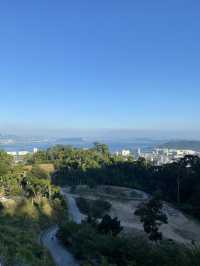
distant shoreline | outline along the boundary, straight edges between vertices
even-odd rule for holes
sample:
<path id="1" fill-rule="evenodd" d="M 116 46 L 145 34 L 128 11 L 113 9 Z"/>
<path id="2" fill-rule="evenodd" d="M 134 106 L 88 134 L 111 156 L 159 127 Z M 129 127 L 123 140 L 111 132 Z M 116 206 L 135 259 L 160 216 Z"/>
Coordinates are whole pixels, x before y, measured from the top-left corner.
<path id="1" fill-rule="evenodd" d="M 31 152 L 34 148 L 36 148 L 40 150 L 44 150 L 56 145 L 68 145 L 72 146 L 76 148 L 90 148 L 93 146 L 93 142 L 85 142 L 87 141 L 79 142 L 68 142 L 62 141 L 64 142 L 59 142 L 55 141 L 57 142 L 50 142 L 26 143 L 6 144 L 0 144 L 0 149 L 2 149 L 8 152 L 15 151 L 20 151 L 22 150 Z M 123 141 L 117 142 L 108 142 L 104 141 L 103 143 L 107 144 L 108 145 L 111 152 L 115 152 L 124 149 L 130 149 L 128 150 L 134 151 L 140 148 L 145 151 L 146 151 L 153 149 L 156 145 L 157 147 L 157 142 L 149 142 L 151 143 L 145 142 L 136 142 L 138 141 L 132 142 L 121 142 Z"/>

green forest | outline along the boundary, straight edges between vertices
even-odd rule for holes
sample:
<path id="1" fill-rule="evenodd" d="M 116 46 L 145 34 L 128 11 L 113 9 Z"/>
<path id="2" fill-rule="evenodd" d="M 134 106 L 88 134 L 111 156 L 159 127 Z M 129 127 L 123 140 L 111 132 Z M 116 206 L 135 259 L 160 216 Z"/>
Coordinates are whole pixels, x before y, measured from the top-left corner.
<path id="1" fill-rule="evenodd" d="M 199 247 L 193 243 L 190 248 L 161 238 L 157 226 L 159 224 L 158 220 L 167 223 L 167 219 L 160 211 L 162 205 L 161 200 L 169 201 L 186 213 L 197 219 L 200 219 L 200 159 L 195 156 L 186 156 L 175 163 L 158 166 L 154 166 L 143 158 L 136 160 L 132 157 L 117 156 L 110 153 L 107 145 L 96 143 L 89 149 L 80 149 L 69 146 L 60 145 L 26 156 L 24 162 L 16 164 L 11 156 L 4 152 L 0 151 L 0 195 L 1 199 L 0 210 L 0 259 L 5 266 L 20 265 L 40 266 L 44 265 L 48 266 L 55 265 L 49 253 L 38 240 L 44 230 L 55 224 L 59 225 L 58 237 L 63 245 L 74 254 L 82 266 L 142 266 L 200 266 L 200 254 Z M 77 204 L 80 209 L 87 217 L 86 221 L 79 225 L 68 221 L 67 207 L 59 188 L 66 185 L 71 186 L 72 191 L 77 185 L 87 185 L 92 188 L 101 185 L 112 185 L 139 189 L 151 194 L 157 193 L 160 199 L 142 207 L 138 212 L 144 225 L 144 229 L 150 237 L 148 241 L 134 235 L 125 236 L 121 233 L 123 229 L 117 217 L 113 219 L 105 213 L 112 207 L 107 201 L 88 201 L 77 197 Z M 45 171 L 42 165 L 50 169 Z M 154 212 L 156 206 L 158 213 Z M 153 214 L 155 220 L 151 219 Z"/>
<path id="2" fill-rule="evenodd" d="M 28 162 L 34 164 L 50 162 L 54 164 L 56 170 L 52 177 L 53 184 L 62 186 L 67 185 L 74 186 L 82 184 L 86 184 L 92 187 L 98 185 L 111 185 L 122 186 L 140 189 L 152 194 L 158 191 L 161 193 L 163 199 L 173 203 L 186 212 L 200 219 L 200 158 L 196 156 L 187 156 L 176 162 L 159 166 L 154 166 L 143 158 L 136 160 L 132 157 L 117 156 L 110 153 L 108 148 L 109 147 L 103 144 L 95 143 L 93 148 L 87 150 L 74 148 L 69 146 L 56 146 L 45 151 L 38 152 L 28 159 Z"/>

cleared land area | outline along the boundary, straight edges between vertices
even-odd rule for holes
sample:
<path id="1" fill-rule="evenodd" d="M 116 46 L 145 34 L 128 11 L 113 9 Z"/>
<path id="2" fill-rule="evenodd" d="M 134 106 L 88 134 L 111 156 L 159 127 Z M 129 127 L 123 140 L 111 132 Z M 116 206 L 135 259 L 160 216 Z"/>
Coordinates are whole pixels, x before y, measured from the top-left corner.
<path id="1" fill-rule="evenodd" d="M 86 186 L 78 186 L 75 191 L 71 191 L 75 198 L 80 196 L 89 199 L 102 199 L 106 200 L 111 203 L 112 207 L 109 213 L 112 217 L 118 217 L 122 224 L 124 228 L 123 233 L 128 234 L 138 234 L 145 237 L 145 235 L 143 232 L 143 227 L 141 223 L 139 218 L 134 213 L 138 206 L 140 204 L 148 199 L 148 195 L 142 191 L 125 188 L 121 187 L 105 186 L 99 186 L 94 189 L 90 189 Z M 190 217 L 185 216 L 184 214 L 166 202 L 164 205 L 164 210 L 168 217 L 168 225 L 162 225 L 161 230 L 165 238 L 172 239 L 180 243 L 191 243 L 191 240 L 195 242 L 200 243 L 200 224 Z M 66 189 L 70 192 L 70 188 Z"/>

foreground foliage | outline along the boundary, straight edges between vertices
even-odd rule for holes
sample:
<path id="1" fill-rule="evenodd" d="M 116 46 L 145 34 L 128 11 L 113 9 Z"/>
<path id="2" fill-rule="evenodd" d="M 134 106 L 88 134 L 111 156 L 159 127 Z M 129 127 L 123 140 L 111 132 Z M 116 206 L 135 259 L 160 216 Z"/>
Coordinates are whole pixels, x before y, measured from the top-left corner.
<path id="1" fill-rule="evenodd" d="M 54 265 L 47 252 L 39 243 L 39 235 L 42 229 L 50 223 L 52 207 L 48 201 L 44 201 L 34 206 L 33 206 L 31 202 L 24 199 L 15 199 L 18 201 L 17 204 L 10 202 L 7 207 L 1 215 L 0 220 L 0 253 L 2 258 L 5 265 L 13 266 L 14 265 L 24 265 L 37 266 L 47 265 L 49 266 Z"/>
<path id="2" fill-rule="evenodd" d="M 84 265 L 88 265 L 92 266 L 97 265 L 106 266 L 110 265 L 121 266 L 190 266 L 200 266 L 200 250 L 198 247 L 188 248 L 184 246 L 180 246 L 172 242 L 163 241 L 158 245 L 153 245 L 140 238 L 115 237 L 111 234 L 107 234 L 101 233 L 92 226 L 88 224 L 83 224 L 79 225 L 72 223 L 68 223 L 60 226 L 59 236 L 64 245 L 71 249 L 71 250 L 77 258 L 83 261 Z"/>
<path id="3" fill-rule="evenodd" d="M 60 194 L 59 188 L 52 185 L 49 179 L 44 178 L 44 172 L 40 176 L 37 168 L 30 172 L 24 170 L 23 165 L 15 165 L 10 157 L 5 152 L 0 152 L 0 257 L 3 261 L 3 265 L 8 266 L 53 266 L 54 264 L 50 256 L 46 250 L 40 243 L 40 233 L 46 228 L 62 219 L 66 219 L 66 205 L 64 200 Z"/>

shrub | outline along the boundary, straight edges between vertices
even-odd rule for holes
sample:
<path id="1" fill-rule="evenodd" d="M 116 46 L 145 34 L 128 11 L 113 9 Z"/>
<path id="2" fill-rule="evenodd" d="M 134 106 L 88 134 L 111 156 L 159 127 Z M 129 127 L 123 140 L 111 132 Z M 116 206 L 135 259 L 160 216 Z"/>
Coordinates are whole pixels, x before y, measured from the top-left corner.
<path id="1" fill-rule="evenodd" d="M 79 208 L 82 213 L 90 216 L 96 218 L 101 218 L 103 217 L 105 213 L 109 211 L 111 207 L 111 204 L 108 202 L 100 199 L 94 200 L 90 200 L 80 197 L 76 199 L 76 202 Z"/>
<path id="2" fill-rule="evenodd" d="M 166 241 L 162 241 L 161 244 L 153 245 L 146 241 L 139 238 L 118 237 L 114 237 L 111 235 L 100 234 L 95 228 L 87 224 L 76 225 L 72 223 L 67 223 L 59 231 L 60 237 L 64 244 L 66 244 L 65 239 L 70 237 L 71 241 L 70 245 L 71 249 L 75 256 L 83 261 L 84 265 L 96 265 L 100 266 L 104 265 L 127 266 L 196 266 L 200 266 L 200 249 L 197 247 L 191 248 Z M 67 245 L 69 245 L 69 241 L 67 241 Z M 63 235 L 63 228 L 65 229 Z"/>

